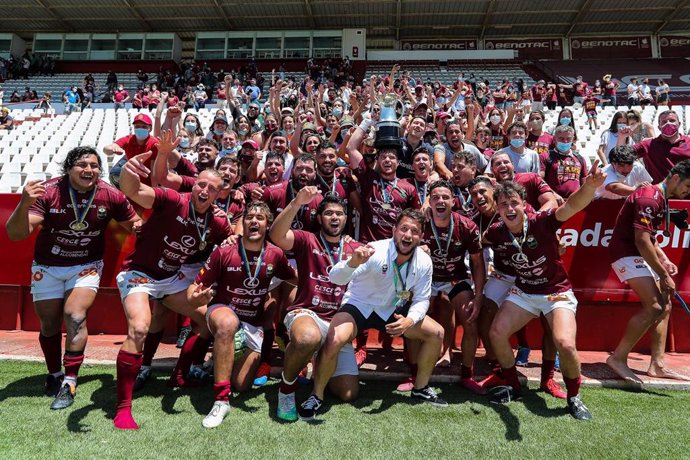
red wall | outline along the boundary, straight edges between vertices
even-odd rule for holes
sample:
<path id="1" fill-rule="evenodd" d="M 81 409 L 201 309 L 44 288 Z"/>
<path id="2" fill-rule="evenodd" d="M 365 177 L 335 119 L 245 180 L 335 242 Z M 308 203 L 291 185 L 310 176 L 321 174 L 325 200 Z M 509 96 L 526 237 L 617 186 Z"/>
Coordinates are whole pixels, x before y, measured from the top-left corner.
<path id="1" fill-rule="evenodd" d="M 580 304 L 578 310 L 578 348 L 585 350 L 612 350 L 622 335 L 626 322 L 639 307 L 637 297 L 619 282 L 610 268 L 608 260 L 608 237 L 622 202 L 602 200 L 593 202 L 586 210 L 573 217 L 561 230 L 562 240 L 569 244 L 564 260 Z M 0 329 L 38 330 L 38 326 L 29 291 L 30 267 L 32 260 L 34 237 L 18 242 L 9 242 L 4 225 L 0 233 L 0 290 L 3 301 L 0 305 Z M 89 315 L 89 329 L 91 333 L 123 334 L 127 329 L 115 281 L 115 276 L 124 257 L 133 248 L 133 238 L 126 235 L 116 224 L 112 224 L 107 236 L 106 263 L 100 291 Z M 671 260 L 679 266 L 679 274 L 676 278 L 677 289 L 686 298 L 690 298 L 690 279 L 687 275 L 690 264 L 690 232 L 674 228 L 670 238 L 659 237 L 660 243 Z M 690 352 L 690 335 L 682 331 L 690 331 L 690 318 L 676 305 L 673 313 L 669 336 L 669 350 Z M 20 198 L 17 194 L 0 195 L 0 221 L 6 222 Z M 540 327 L 536 320 L 529 327 L 531 341 L 537 346 L 540 339 Z M 690 208 L 690 201 L 671 202 L 674 208 Z M 649 348 L 648 338 L 644 338 L 637 348 L 644 351 Z"/>

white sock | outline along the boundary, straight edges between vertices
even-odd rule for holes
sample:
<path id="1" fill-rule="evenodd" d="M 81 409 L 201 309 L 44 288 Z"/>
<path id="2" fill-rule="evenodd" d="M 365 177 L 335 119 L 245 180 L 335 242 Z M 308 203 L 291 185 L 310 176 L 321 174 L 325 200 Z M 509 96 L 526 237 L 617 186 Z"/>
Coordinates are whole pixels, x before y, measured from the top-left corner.
<path id="1" fill-rule="evenodd" d="M 77 376 L 65 376 L 63 383 L 64 384 L 68 383 L 75 387 L 76 387 L 77 381 Z"/>
<path id="2" fill-rule="evenodd" d="M 65 374 L 61 371 L 60 371 L 50 374 L 56 378 L 62 377 Z"/>

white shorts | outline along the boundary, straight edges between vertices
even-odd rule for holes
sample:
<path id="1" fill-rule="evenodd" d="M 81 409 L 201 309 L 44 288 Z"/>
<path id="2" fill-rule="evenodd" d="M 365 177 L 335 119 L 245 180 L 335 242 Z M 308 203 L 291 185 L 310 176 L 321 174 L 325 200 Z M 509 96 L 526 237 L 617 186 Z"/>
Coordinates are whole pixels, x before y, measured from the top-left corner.
<path id="1" fill-rule="evenodd" d="M 512 287 L 505 301 L 509 301 L 521 308 L 536 316 L 542 314 L 546 315 L 556 309 L 562 308 L 570 310 L 576 313 L 578 302 L 572 290 L 568 290 L 563 292 L 552 294 L 529 294 L 525 293 L 516 287 Z"/>
<path id="2" fill-rule="evenodd" d="M 137 271 L 123 271 L 118 274 L 116 280 L 122 301 L 129 295 L 135 293 L 143 292 L 155 299 L 161 299 L 168 295 L 171 295 L 186 290 L 193 280 L 188 279 L 181 271 L 170 277 L 160 280 L 155 280 L 149 277 L 145 274 Z"/>
<path id="3" fill-rule="evenodd" d="M 243 321 L 238 318 L 240 326 L 244 334 L 244 347 L 248 348 L 252 351 L 256 352 L 260 354 L 262 347 L 264 335 L 263 327 L 255 326 Z M 220 308 L 226 308 L 231 311 L 233 310 L 228 305 L 222 304 L 214 304 L 207 307 L 206 318 L 207 324 L 210 330 L 209 320 L 213 311 Z"/>
<path id="4" fill-rule="evenodd" d="M 97 291 L 99 287 L 103 268 L 103 261 L 99 260 L 94 262 L 67 267 L 62 267 L 42 265 L 33 262 L 32 266 L 31 291 L 34 301 L 39 301 L 53 299 L 63 299 L 66 292 L 74 288 L 85 288 Z"/>
<path id="5" fill-rule="evenodd" d="M 488 275 L 487 281 L 484 287 L 484 298 L 492 300 L 499 308 L 503 302 L 507 298 L 510 288 L 514 286 L 515 280 L 515 276 L 506 275 L 498 271 L 494 270 Z"/>
<path id="6" fill-rule="evenodd" d="M 642 256 L 630 256 L 621 258 L 612 263 L 611 265 L 619 280 L 624 283 L 630 279 L 642 277 L 651 277 L 657 281 L 660 277 L 654 272 L 644 259 Z"/>
<path id="7" fill-rule="evenodd" d="M 340 351 L 337 360 L 336 369 L 332 377 L 344 375 L 358 375 L 358 368 L 352 344 L 348 342 Z M 287 313 L 283 323 L 290 334 L 292 324 L 298 317 L 308 316 L 313 319 L 320 331 L 321 335 L 321 346 L 325 341 L 327 335 L 330 323 L 324 320 L 311 310 L 303 309 L 297 309 Z"/>
<path id="8" fill-rule="evenodd" d="M 270 291 L 276 288 L 285 281 L 277 277 L 273 277 L 271 280 L 269 287 L 269 291 Z M 288 258 L 288 262 L 291 267 L 297 271 L 296 259 L 292 258 Z"/>
<path id="9" fill-rule="evenodd" d="M 184 264 L 180 267 L 180 271 L 185 277 L 189 282 L 189 286 L 193 283 L 200 270 L 203 266 L 205 262 L 198 262 L 200 263 L 188 264 Z"/>

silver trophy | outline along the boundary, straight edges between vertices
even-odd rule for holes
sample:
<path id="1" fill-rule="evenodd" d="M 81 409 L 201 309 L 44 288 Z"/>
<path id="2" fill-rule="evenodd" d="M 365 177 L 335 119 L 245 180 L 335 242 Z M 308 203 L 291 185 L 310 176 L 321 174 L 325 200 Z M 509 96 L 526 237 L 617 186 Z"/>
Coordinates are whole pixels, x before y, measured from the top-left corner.
<path id="1" fill-rule="evenodd" d="M 400 136 L 400 125 L 396 111 L 400 103 L 399 99 L 393 94 L 388 93 L 379 102 L 381 110 L 379 120 L 376 127 L 376 138 L 373 146 L 379 151 L 387 149 L 394 149 L 399 153 L 402 149 L 402 140 Z"/>

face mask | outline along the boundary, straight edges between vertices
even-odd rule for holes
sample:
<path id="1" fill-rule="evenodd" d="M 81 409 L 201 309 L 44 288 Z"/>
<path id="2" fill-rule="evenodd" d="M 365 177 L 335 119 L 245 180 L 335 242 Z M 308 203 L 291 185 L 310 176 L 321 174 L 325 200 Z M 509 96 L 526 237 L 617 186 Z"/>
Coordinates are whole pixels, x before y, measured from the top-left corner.
<path id="1" fill-rule="evenodd" d="M 238 134 L 240 134 L 242 136 L 246 135 L 249 132 L 246 130 L 238 130 Z"/>
<path id="2" fill-rule="evenodd" d="M 536 120 L 531 121 L 532 127 L 537 130 L 541 129 L 543 125 L 543 120 L 538 119 L 534 119 Z"/>
<path id="3" fill-rule="evenodd" d="M 190 139 L 188 138 L 180 138 L 179 146 L 184 149 L 189 148 L 190 146 Z"/>
<path id="4" fill-rule="evenodd" d="M 139 140 L 143 140 L 149 137 L 149 130 L 145 128 L 135 128 L 134 131 L 135 137 Z"/>
<path id="5" fill-rule="evenodd" d="M 510 142 L 511 146 L 516 148 L 520 148 L 521 147 L 525 144 L 525 140 L 523 139 L 511 139 Z"/>
<path id="6" fill-rule="evenodd" d="M 220 130 L 214 129 L 213 132 L 215 135 L 220 136 L 224 133 L 224 130 Z"/>
<path id="7" fill-rule="evenodd" d="M 501 117 L 497 115 L 495 115 L 490 117 L 490 122 L 495 125 L 500 123 L 501 119 Z"/>
<path id="8" fill-rule="evenodd" d="M 617 130 L 620 131 L 628 126 L 627 125 L 627 124 L 622 123 L 618 123 L 617 126 Z"/>
<path id="9" fill-rule="evenodd" d="M 571 150 L 572 143 L 570 142 L 558 142 L 556 145 L 557 150 L 562 153 L 566 153 Z"/>
<path id="10" fill-rule="evenodd" d="M 672 123 L 667 123 L 661 128 L 661 132 L 663 136 L 668 137 L 672 137 L 676 135 L 678 133 L 679 127 Z"/>
<path id="11" fill-rule="evenodd" d="M 122 91 L 125 89 L 122 87 L 117 88 L 120 90 L 118 91 Z"/>
<path id="12" fill-rule="evenodd" d="M 561 117 L 559 120 L 560 124 L 563 125 L 570 125 L 570 124 L 572 120 L 570 117 Z"/>
<path id="13" fill-rule="evenodd" d="M 237 152 L 237 147 L 230 149 L 226 149 L 224 148 L 220 151 L 219 156 L 224 157 L 222 156 L 231 155 L 235 155 Z"/>
<path id="14" fill-rule="evenodd" d="M 195 132 L 197 128 L 197 124 L 192 122 L 186 122 L 184 125 L 185 129 L 189 132 L 191 133 Z"/>
<path id="15" fill-rule="evenodd" d="M 332 111 L 333 116 L 340 118 L 342 115 L 342 110 L 339 108 L 334 108 Z"/>

